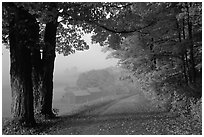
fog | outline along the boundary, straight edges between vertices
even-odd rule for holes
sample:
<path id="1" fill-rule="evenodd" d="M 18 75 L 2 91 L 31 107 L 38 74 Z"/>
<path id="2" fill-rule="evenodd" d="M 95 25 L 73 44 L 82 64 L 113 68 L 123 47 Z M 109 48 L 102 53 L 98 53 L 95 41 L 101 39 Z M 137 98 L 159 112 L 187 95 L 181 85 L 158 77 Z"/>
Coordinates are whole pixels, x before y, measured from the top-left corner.
<path id="1" fill-rule="evenodd" d="M 68 56 L 65 56 L 57 54 L 55 62 L 54 79 L 54 104 L 53 104 L 55 107 L 55 102 L 59 102 L 59 101 L 62 97 L 66 91 L 65 92 L 64 88 L 69 87 L 75 87 L 76 85 L 76 81 L 80 73 L 94 69 L 101 69 L 109 67 L 114 66 L 118 63 L 116 59 L 108 59 L 107 61 L 106 56 L 110 53 L 105 53 L 100 50 L 103 48 L 98 45 L 91 45 L 89 49 L 90 50 L 77 52 L 76 53 Z M 2 116 L 5 117 L 10 117 L 11 95 L 9 76 L 10 63 L 9 50 L 2 46 Z M 90 45 L 90 36 L 87 36 L 87 41 Z"/>

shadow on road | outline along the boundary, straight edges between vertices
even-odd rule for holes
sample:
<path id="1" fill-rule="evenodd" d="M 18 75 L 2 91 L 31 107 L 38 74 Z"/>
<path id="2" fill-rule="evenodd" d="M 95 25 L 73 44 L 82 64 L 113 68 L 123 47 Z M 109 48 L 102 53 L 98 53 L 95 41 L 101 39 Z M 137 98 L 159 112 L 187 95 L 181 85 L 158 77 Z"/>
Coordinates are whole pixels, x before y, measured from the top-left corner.
<path id="1" fill-rule="evenodd" d="M 169 116 L 161 115 L 159 114 L 163 114 L 167 112 L 139 112 L 137 113 L 116 113 L 101 115 L 96 115 L 74 116 L 64 116 L 60 118 L 62 119 L 60 120 L 65 121 L 69 119 L 68 123 L 72 125 L 73 126 L 80 126 L 85 124 L 86 125 L 97 123 L 109 122 L 113 122 L 119 120 L 127 120 L 125 121 L 132 120 L 140 120 L 157 119 L 166 118 L 170 118 Z"/>
<path id="2" fill-rule="evenodd" d="M 51 127 L 47 127 L 45 131 L 49 134 L 68 134 L 66 135 L 73 134 L 89 134 L 89 131 L 91 131 L 93 135 L 98 129 L 96 128 L 102 125 L 107 125 L 112 124 L 116 125 L 123 122 L 130 123 L 134 121 L 135 122 L 141 125 L 141 122 L 144 122 L 148 120 L 154 120 L 167 119 L 172 119 L 176 117 L 177 116 L 172 116 L 168 115 L 167 116 L 168 112 L 162 111 L 148 111 L 144 110 L 136 112 L 125 112 L 123 111 L 111 113 L 102 113 L 106 110 L 111 106 L 112 106 L 119 103 L 118 102 L 122 100 L 120 99 L 125 99 L 129 97 L 127 96 L 116 99 L 104 102 L 90 106 L 81 110 L 74 114 L 66 114 L 58 117 L 56 121 Z"/>
<path id="3" fill-rule="evenodd" d="M 60 117 L 61 121 L 56 127 L 56 131 L 60 131 L 58 133 L 54 132 L 56 133 L 53 132 L 53 134 L 85 134 L 82 132 L 86 131 L 83 129 L 86 128 L 92 125 L 92 126 L 96 127 L 99 125 L 103 125 L 107 124 L 120 122 L 120 123 L 124 121 L 126 122 L 139 121 L 154 120 L 167 119 L 165 118 L 171 119 L 175 118 L 175 116 L 171 116 L 163 115 L 167 112 L 140 112 L 136 113 L 116 113 L 101 115 L 95 114 L 97 115 L 76 115 L 64 116 Z"/>

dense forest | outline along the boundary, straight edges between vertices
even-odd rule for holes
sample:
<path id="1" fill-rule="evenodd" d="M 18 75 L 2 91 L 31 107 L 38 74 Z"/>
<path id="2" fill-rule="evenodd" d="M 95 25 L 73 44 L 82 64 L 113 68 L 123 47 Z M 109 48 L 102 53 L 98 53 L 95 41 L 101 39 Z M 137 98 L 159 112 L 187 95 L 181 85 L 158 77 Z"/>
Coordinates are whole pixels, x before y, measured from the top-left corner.
<path id="1" fill-rule="evenodd" d="M 10 69 L 10 80 L 12 96 L 12 111 L 13 119 L 23 125 L 32 125 L 36 123 L 35 119 L 35 115 L 43 115 L 48 118 L 54 118 L 55 116 L 52 110 L 53 86 L 53 76 L 55 56 L 56 52 L 66 55 L 72 54 L 77 50 L 86 50 L 90 47 L 81 37 L 87 33 L 92 34 L 92 43 L 98 43 L 104 47 L 104 51 L 112 51 L 108 58 L 119 58 L 118 65 L 126 70 L 119 79 L 122 80 L 128 80 L 138 86 L 139 85 L 146 96 L 153 101 L 157 102 L 158 106 L 173 112 L 181 114 L 185 117 L 190 115 L 197 126 L 201 126 L 202 90 L 202 3 L 196 2 L 158 2 L 123 2 L 101 2 L 97 3 L 61 2 L 48 3 L 38 2 L 37 3 L 27 2 L 20 3 L 2 2 L 2 42 L 10 51 L 11 68 Z M 93 81 L 97 84 L 96 80 L 103 82 L 105 80 L 97 78 Z M 105 76 L 110 74 L 104 72 L 100 72 Z M 80 85 L 80 79 L 78 83 L 82 88 L 87 85 Z M 94 71 L 87 75 L 92 76 Z"/>
<path id="2" fill-rule="evenodd" d="M 127 14 L 125 11 L 124 15 L 130 17 L 129 21 L 125 18 L 126 23 L 130 23 L 127 25 L 124 21 L 123 25 L 131 27 L 130 29 L 122 30 L 115 30 L 119 32 L 108 36 L 114 38 L 109 40 L 109 46 L 115 48 L 109 57 L 119 58 L 120 59 L 119 63 L 121 67 L 126 68 L 131 73 L 123 78 L 131 79 L 134 81 L 140 81 L 142 87 L 151 94 L 155 94 L 157 96 L 167 98 L 172 101 L 174 97 L 179 96 L 180 99 L 184 99 L 183 96 L 190 98 L 195 98 L 200 99 L 202 95 L 202 58 L 201 60 L 202 52 L 202 38 L 201 3 L 139 3 L 141 4 L 136 4 L 133 11 L 131 9 Z M 92 37 L 94 41 L 99 42 L 96 38 L 100 37 L 100 40 L 104 39 L 106 32 L 100 33 Z M 135 25 L 142 25 L 136 32 L 134 29 Z M 135 19 L 134 24 L 131 24 L 133 16 Z M 135 24 L 138 20 L 140 21 Z M 128 33 L 134 31 L 130 34 Z"/>

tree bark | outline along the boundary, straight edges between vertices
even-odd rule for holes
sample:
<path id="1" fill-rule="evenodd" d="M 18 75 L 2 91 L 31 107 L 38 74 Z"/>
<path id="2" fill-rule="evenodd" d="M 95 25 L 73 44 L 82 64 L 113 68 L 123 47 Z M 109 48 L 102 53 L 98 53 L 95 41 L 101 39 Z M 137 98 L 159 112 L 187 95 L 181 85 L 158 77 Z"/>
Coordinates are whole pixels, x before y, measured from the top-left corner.
<path id="1" fill-rule="evenodd" d="M 56 39 L 57 23 L 54 22 L 56 21 L 54 21 L 46 24 L 44 39 L 45 45 L 43 49 L 42 63 L 43 67 L 42 80 L 41 99 L 41 113 L 50 117 L 53 117 L 54 115 L 52 109 L 53 90 L 53 77 L 55 56 Z"/>
<path id="2" fill-rule="evenodd" d="M 195 82 L 196 74 L 195 66 L 194 55 L 194 46 L 192 36 L 192 23 L 190 18 L 189 7 L 190 6 L 192 5 L 189 3 L 191 5 L 187 5 L 187 11 L 188 19 L 187 17 L 188 23 L 188 32 L 190 43 L 190 70 L 191 82 L 193 83 Z"/>
<path id="3" fill-rule="evenodd" d="M 185 56 L 186 51 L 184 49 L 184 53 L 182 53 L 182 57 L 183 67 L 183 74 L 185 79 L 185 83 L 188 84 L 188 78 L 186 73 L 186 69 Z M 177 22 L 177 26 L 178 34 L 179 41 L 181 44 L 182 39 L 181 38 L 181 31 L 178 20 Z"/>
<path id="4" fill-rule="evenodd" d="M 184 65 L 186 69 L 185 68 L 185 72 L 187 77 L 187 82 L 189 85 L 190 79 L 189 71 L 189 67 L 188 63 L 189 65 L 188 60 L 188 53 L 186 48 L 185 46 L 184 53 L 184 64 L 186 65 Z M 183 22 L 182 30 L 183 34 L 183 40 L 187 39 L 186 38 L 185 25 L 185 20 L 184 18 L 182 22 Z"/>
<path id="5" fill-rule="evenodd" d="M 38 33 L 38 25 L 34 17 L 27 12 L 27 11 L 17 7 L 14 4 L 12 5 L 15 10 L 14 16 L 9 24 L 9 31 L 10 53 L 10 58 L 11 62 L 10 73 L 11 91 L 12 93 L 12 105 L 11 107 L 12 117 L 19 122 L 24 125 L 33 125 L 35 122 L 34 118 L 33 105 L 33 94 L 32 83 L 31 74 L 32 70 L 31 57 L 31 49 L 33 45 L 34 47 L 39 36 L 36 36 L 36 33 Z"/>
<path id="6" fill-rule="evenodd" d="M 151 63 L 151 68 L 152 70 L 156 69 L 156 62 L 157 64 L 156 59 L 154 55 L 153 56 L 151 59 L 152 65 Z M 154 43 L 153 45 L 154 39 L 152 38 L 151 37 L 150 50 L 152 53 L 153 55 L 154 53 L 154 48 L 153 50 L 154 46 Z"/>
<path id="7" fill-rule="evenodd" d="M 42 47 L 42 58 L 40 58 L 41 54 L 39 50 L 35 52 L 34 56 L 33 57 L 35 61 L 34 60 L 33 70 L 33 74 L 34 90 L 36 91 L 34 96 L 35 102 L 35 106 L 36 112 L 45 116 L 48 118 L 56 117 L 55 116 L 52 110 L 53 89 L 53 81 L 54 63 L 55 59 L 56 35 L 58 23 L 57 21 L 58 15 L 55 13 L 58 13 L 56 3 L 49 3 L 48 10 L 53 13 L 53 18 L 50 22 L 46 23 L 46 25 L 44 35 L 44 44 Z"/>
<path id="8" fill-rule="evenodd" d="M 41 100 L 39 99 L 41 99 L 40 95 L 40 90 L 42 86 L 42 65 L 41 54 L 40 49 L 33 49 L 32 52 L 32 77 L 34 98 L 34 110 L 35 114 L 41 113 L 40 112 L 40 104 Z"/>

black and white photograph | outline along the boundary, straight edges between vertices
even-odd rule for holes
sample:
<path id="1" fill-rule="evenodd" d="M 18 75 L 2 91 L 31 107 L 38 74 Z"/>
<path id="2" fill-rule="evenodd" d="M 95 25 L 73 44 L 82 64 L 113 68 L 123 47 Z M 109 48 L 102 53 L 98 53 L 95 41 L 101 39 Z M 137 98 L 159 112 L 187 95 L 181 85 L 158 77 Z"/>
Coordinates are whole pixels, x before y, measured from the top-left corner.
<path id="1" fill-rule="evenodd" d="M 2 135 L 202 135 L 202 1 L 173 2 L 161 1 L 156 2 L 152 1 L 44 1 L 2 1 L 1 6 L 2 46 L 1 50 L 2 96 L 2 114 Z"/>

